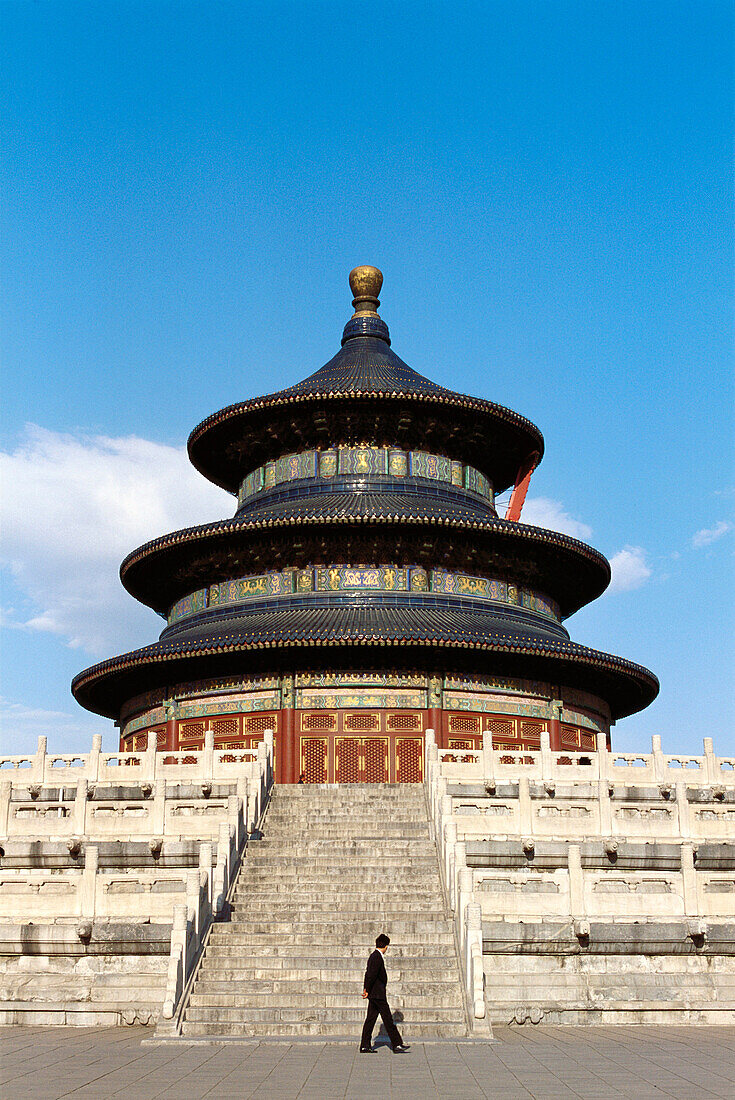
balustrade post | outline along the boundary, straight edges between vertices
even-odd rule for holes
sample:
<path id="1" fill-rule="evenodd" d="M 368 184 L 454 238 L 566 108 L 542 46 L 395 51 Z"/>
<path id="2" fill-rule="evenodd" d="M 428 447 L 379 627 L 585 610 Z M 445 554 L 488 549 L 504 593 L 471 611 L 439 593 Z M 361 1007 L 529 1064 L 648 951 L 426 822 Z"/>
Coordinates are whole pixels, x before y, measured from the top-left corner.
<path id="1" fill-rule="evenodd" d="M 10 832 L 10 811 L 11 801 L 12 781 L 3 779 L 0 783 L 0 834 L 7 836 Z"/>
<path id="2" fill-rule="evenodd" d="M 266 785 L 270 787 L 273 777 L 274 745 L 274 729 L 267 729 L 264 731 L 263 742 L 265 746 L 268 765 L 267 768 Z"/>
<path id="3" fill-rule="evenodd" d="M 81 836 L 85 835 L 87 831 L 86 825 L 86 821 L 88 794 L 88 779 L 77 779 L 76 788 L 72 817 L 72 830 L 74 834 Z"/>
<path id="4" fill-rule="evenodd" d="M 663 783 L 666 778 L 666 765 L 661 746 L 661 735 L 652 735 L 652 749 L 654 776 L 656 782 Z"/>
<path id="5" fill-rule="evenodd" d="M 82 873 L 79 894 L 79 916 L 89 919 L 94 919 L 96 908 L 96 896 L 99 850 L 96 845 L 87 845 L 84 850 L 84 867 Z"/>
<path id="6" fill-rule="evenodd" d="M 207 892 L 210 909 L 213 901 L 212 892 L 212 874 L 213 852 L 213 846 L 211 842 L 203 842 L 199 848 L 199 866 L 200 872 L 205 872 L 207 877 Z"/>
<path id="7" fill-rule="evenodd" d="M 705 778 L 707 783 L 720 783 L 722 779 L 721 768 L 717 757 L 714 752 L 712 737 L 704 737 L 703 741 L 705 764 Z"/>
<path id="8" fill-rule="evenodd" d="M 699 910 L 697 884 L 697 874 L 694 863 L 694 844 L 685 842 L 680 849 L 684 911 L 687 917 L 695 917 L 699 915 Z"/>
<path id="9" fill-rule="evenodd" d="M 37 783 L 44 784 L 46 780 L 46 770 L 47 738 L 44 734 L 38 737 L 37 751 L 34 756 L 34 760 L 31 772 L 31 778 Z"/>
<path id="10" fill-rule="evenodd" d="M 492 734 L 490 730 L 484 730 L 482 737 L 483 744 L 482 749 L 482 765 L 483 783 L 486 788 L 495 786 L 495 758 L 492 740 Z"/>
<path id="11" fill-rule="evenodd" d="M 458 869 L 456 876 L 456 899 L 455 918 L 462 948 L 466 951 L 467 941 L 466 914 L 467 908 L 472 901 L 474 884 L 473 873 L 470 868 L 463 866 Z"/>
<path id="12" fill-rule="evenodd" d="M 205 731 L 204 740 L 204 747 L 202 751 L 201 766 L 201 779 L 212 781 L 214 777 L 214 732 L 210 729 Z"/>
<path id="13" fill-rule="evenodd" d="M 152 807 L 150 813 L 150 824 L 151 832 L 157 836 L 164 836 L 166 831 L 165 827 L 166 823 L 166 803 L 167 787 L 166 780 L 162 777 L 154 782 L 152 796 Z"/>
<path id="14" fill-rule="evenodd" d="M 686 791 L 686 785 L 685 781 L 680 779 L 676 783 L 676 798 L 677 826 L 679 834 L 682 838 L 687 838 L 691 836 L 691 830 L 690 809 Z"/>
<path id="15" fill-rule="evenodd" d="M 456 902 L 455 879 L 455 864 L 456 854 L 455 850 L 457 837 L 457 827 L 454 821 L 443 819 L 444 855 L 445 881 L 446 887 L 449 897 L 450 906 L 454 911 Z"/>
<path id="16" fill-rule="evenodd" d="M 88 778 L 90 782 L 95 782 L 99 779 L 100 759 L 102 748 L 102 734 L 94 734 L 92 737 L 92 747 L 88 757 Z"/>
<path id="17" fill-rule="evenodd" d="M 466 948 L 467 982 L 474 1019 L 484 1019 L 486 1015 L 486 1008 L 484 994 L 484 975 L 482 933 L 482 913 L 480 904 L 473 902 L 467 906 L 466 915 Z"/>
<path id="18" fill-rule="evenodd" d="M 519 776 L 518 783 L 519 815 L 519 820 L 521 832 L 525 836 L 533 836 L 533 822 L 529 780 L 527 776 Z"/>
<path id="19" fill-rule="evenodd" d="M 185 885 L 185 891 L 187 914 L 187 921 L 191 921 L 194 926 L 197 940 L 199 939 L 201 933 L 200 924 L 200 908 L 199 904 L 200 890 L 200 872 L 196 870 L 186 872 Z"/>
<path id="20" fill-rule="evenodd" d="M 186 905 L 176 905 L 173 909 L 173 917 L 171 937 L 171 948 L 167 976 L 166 993 L 161 1015 L 166 1019 L 172 1018 L 185 984 L 186 977 L 186 964 L 187 914 Z"/>
<path id="21" fill-rule="evenodd" d="M 597 782 L 600 832 L 602 836 L 610 836 L 613 831 L 613 816 L 611 799 L 609 789 L 608 780 L 601 778 Z"/>
<path id="22" fill-rule="evenodd" d="M 570 844 L 568 848 L 568 865 L 569 885 L 570 915 L 574 919 L 586 916 L 586 909 L 584 891 L 584 876 L 581 861 L 581 847 L 576 844 Z"/>
<path id="23" fill-rule="evenodd" d="M 554 779 L 555 767 L 555 761 L 551 749 L 550 732 L 543 728 L 540 733 L 541 769 L 542 781 L 549 782 Z"/>
<path id="24" fill-rule="evenodd" d="M 152 783 L 155 779 L 157 756 L 157 734 L 153 731 L 149 731 L 147 741 L 141 772 L 141 778 Z"/>

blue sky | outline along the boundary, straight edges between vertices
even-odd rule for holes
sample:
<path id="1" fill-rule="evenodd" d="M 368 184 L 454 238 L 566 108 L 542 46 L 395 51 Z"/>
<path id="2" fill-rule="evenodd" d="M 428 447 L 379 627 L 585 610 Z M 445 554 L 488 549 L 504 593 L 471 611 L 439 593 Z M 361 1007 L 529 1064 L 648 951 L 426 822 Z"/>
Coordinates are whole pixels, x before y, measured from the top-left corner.
<path id="1" fill-rule="evenodd" d="M 112 726 L 80 710 L 69 696 L 69 680 L 83 666 L 157 637 L 161 621 L 123 594 L 117 564 L 133 546 L 168 529 L 232 513 L 230 499 L 187 470 L 181 447 L 194 424 L 222 405 L 295 382 L 332 357 L 351 309 L 346 273 L 358 263 L 376 263 L 385 273 L 382 310 L 401 358 L 442 384 L 507 404 L 540 425 L 547 453 L 531 483 L 527 518 L 578 533 L 614 560 L 616 588 L 567 622 L 574 639 L 645 663 L 661 677 L 662 693 L 651 709 L 615 727 L 617 748 L 642 748 L 659 732 L 668 751 L 698 751 L 703 735 L 713 735 L 720 752 L 733 751 L 733 527 L 732 244 L 732 4 L 712 2 L 374 3 L 365 8 L 333 3 L 15 3 L 2 4 L 4 157 L 2 166 L 3 394 L 0 443 L 3 483 L 3 751 L 26 751 L 44 731 L 55 748 L 83 748 L 91 732 Z"/>

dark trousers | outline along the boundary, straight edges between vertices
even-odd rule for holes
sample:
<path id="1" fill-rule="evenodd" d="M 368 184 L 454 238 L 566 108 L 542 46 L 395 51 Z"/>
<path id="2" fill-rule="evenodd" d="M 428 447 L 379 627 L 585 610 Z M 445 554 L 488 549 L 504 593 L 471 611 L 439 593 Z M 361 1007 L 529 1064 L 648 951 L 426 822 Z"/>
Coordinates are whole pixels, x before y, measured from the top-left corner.
<path id="1" fill-rule="evenodd" d="M 401 1036 L 394 1022 L 390 1008 L 386 999 L 375 999 L 369 998 L 368 1003 L 367 1013 L 362 1032 L 360 1047 L 365 1050 L 371 1046 L 372 1032 L 379 1014 L 384 1024 L 392 1046 L 404 1045 Z"/>

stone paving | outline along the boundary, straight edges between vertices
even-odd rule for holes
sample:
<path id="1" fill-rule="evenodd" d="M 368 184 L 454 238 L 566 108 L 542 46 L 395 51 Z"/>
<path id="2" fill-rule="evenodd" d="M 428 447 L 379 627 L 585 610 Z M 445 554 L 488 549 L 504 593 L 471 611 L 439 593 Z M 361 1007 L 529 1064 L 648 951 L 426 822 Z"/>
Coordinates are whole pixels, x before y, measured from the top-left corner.
<path id="1" fill-rule="evenodd" d="M 0 1028 L 0 1095 L 15 1100 L 60 1100 L 66 1098 L 145 1100 L 162 1097 L 190 1100 L 206 1097 L 269 1100 L 420 1100 L 437 1097 L 447 1100 L 472 1100 L 489 1097 L 507 1100 L 651 1100 L 655 1098 L 735 1100 L 735 1027 L 544 1027 L 496 1028 L 494 1043 L 415 1043 L 407 1055 L 395 1056 L 384 1046 L 373 1056 L 359 1055 L 354 1046 L 343 1042 L 204 1042 L 150 1043 L 151 1033 L 142 1029 L 86 1029 Z"/>

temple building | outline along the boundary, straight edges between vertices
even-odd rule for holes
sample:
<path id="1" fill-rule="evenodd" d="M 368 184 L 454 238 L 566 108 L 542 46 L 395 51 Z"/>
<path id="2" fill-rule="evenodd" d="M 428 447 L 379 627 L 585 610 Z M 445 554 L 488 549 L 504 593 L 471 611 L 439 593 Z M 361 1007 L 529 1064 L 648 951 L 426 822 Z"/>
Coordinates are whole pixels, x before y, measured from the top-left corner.
<path id="1" fill-rule="evenodd" d="M 350 275 L 354 312 L 344 329 L 340 351 L 320 369 L 289 389 L 239 402 L 211 415 L 193 430 L 187 449 L 198 472 L 237 497 L 233 518 L 166 534 L 133 551 L 121 565 L 121 579 L 129 593 L 167 619 L 158 642 L 90 667 L 76 677 L 71 688 L 80 704 L 120 725 L 120 749 L 140 752 L 154 736 L 159 749 L 201 749 L 210 730 L 217 748 L 253 747 L 270 728 L 274 730 L 276 780 L 319 782 L 421 782 L 425 773 L 424 730 L 433 728 L 439 749 L 475 750 L 489 730 L 495 748 L 538 750 L 542 731 L 548 733 L 553 751 L 590 752 L 610 746 L 610 724 L 649 705 L 659 691 L 655 675 L 635 663 L 573 643 L 563 622 L 607 588 L 611 567 L 601 553 L 564 534 L 521 523 L 520 514 L 531 474 L 543 456 L 541 432 L 521 415 L 490 401 L 445 389 L 410 368 L 392 349 L 388 327 L 378 313 L 382 274 L 374 267 L 357 267 Z M 513 490 L 505 517 L 497 515 L 496 495 Z"/>

